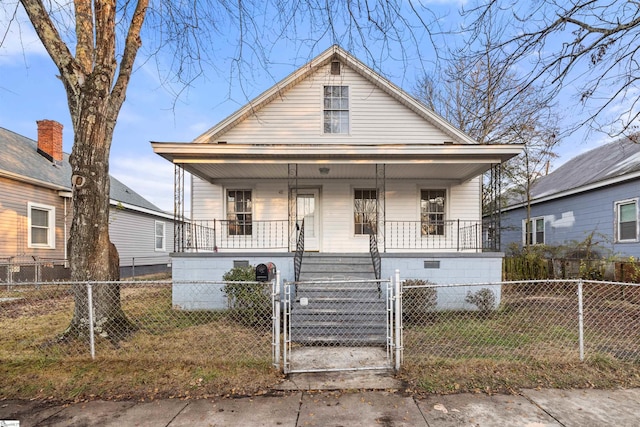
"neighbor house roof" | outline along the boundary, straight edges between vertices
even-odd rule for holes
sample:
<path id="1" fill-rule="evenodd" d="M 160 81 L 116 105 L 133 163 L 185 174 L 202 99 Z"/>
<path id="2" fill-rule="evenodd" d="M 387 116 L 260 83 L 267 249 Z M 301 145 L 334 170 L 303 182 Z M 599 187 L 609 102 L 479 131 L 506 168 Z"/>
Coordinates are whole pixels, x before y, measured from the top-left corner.
<path id="1" fill-rule="evenodd" d="M 0 175 L 39 186 L 61 191 L 71 191 L 71 167 L 69 163 L 69 155 L 64 152 L 62 162 L 53 162 L 38 153 L 36 141 L 6 129 L 0 127 Z M 148 211 L 164 216 L 168 215 L 158 207 L 112 176 L 110 176 L 110 198 L 114 204 L 118 203 L 135 210 Z"/>
<path id="2" fill-rule="evenodd" d="M 614 141 L 576 156 L 548 175 L 541 177 L 533 184 L 531 192 L 532 203 L 537 203 L 591 190 L 626 181 L 640 178 L 640 144 L 634 142 L 625 136 Z M 522 199 L 513 202 L 509 208 L 517 208 L 523 205 Z"/>

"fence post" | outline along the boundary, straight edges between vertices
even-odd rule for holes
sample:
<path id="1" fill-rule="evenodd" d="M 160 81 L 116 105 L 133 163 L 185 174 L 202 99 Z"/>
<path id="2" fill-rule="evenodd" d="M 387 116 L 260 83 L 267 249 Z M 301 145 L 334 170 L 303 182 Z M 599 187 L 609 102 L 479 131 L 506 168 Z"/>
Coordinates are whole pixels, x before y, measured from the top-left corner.
<path id="1" fill-rule="evenodd" d="M 395 315 L 395 370 L 399 372 L 402 362 L 402 354 L 403 350 L 402 345 L 402 296 L 400 280 L 400 270 L 396 268 L 395 273 L 394 287 L 395 285 L 395 308 L 394 306 Z"/>
<path id="2" fill-rule="evenodd" d="M 132 257 L 132 279 L 135 279 L 136 276 L 135 271 L 135 257 Z"/>
<path id="3" fill-rule="evenodd" d="M 583 284 L 582 280 L 579 280 L 578 285 L 578 318 L 579 326 L 578 324 L 579 330 L 579 352 L 580 362 L 584 361 L 584 334 L 583 327 L 584 329 L 583 308 Z"/>
<path id="4" fill-rule="evenodd" d="M 272 338 L 273 346 L 273 364 L 276 369 L 280 371 L 280 313 L 281 309 L 280 304 L 280 288 L 281 278 L 279 269 L 276 273 L 276 277 L 272 284 L 272 295 L 273 313 L 274 317 L 272 321 L 273 334 Z"/>
<path id="5" fill-rule="evenodd" d="M 88 311 L 89 333 L 91 358 L 95 360 L 95 351 L 94 330 L 93 307 L 92 288 L 92 284 L 89 282 L 87 282 L 87 289 Z"/>

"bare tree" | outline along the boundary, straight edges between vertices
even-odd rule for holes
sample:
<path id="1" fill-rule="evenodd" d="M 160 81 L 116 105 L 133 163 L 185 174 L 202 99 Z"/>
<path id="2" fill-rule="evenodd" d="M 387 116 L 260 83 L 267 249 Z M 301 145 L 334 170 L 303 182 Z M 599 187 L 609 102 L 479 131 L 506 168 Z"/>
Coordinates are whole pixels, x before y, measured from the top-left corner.
<path id="1" fill-rule="evenodd" d="M 638 65 L 640 50 L 640 8 L 636 2 L 624 0 L 534 0 L 527 2 L 512 0 L 491 0 L 470 8 L 465 13 L 471 33 L 470 45 L 475 46 L 476 37 L 482 35 L 487 25 L 502 27 L 501 37 L 493 42 L 490 51 L 502 54 L 505 67 L 517 67 L 524 72 L 518 80 L 518 87 L 523 91 L 535 86 L 551 100 L 562 92 L 573 93 L 576 98 L 575 103 L 582 107 L 582 118 L 575 121 L 574 126 L 590 125 L 592 129 L 603 130 L 613 135 L 622 133 L 630 135 L 637 130 L 639 114 L 637 89 Z M 506 100 L 505 105 L 517 103 L 517 96 Z M 476 50 L 479 57 L 486 53 L 483 46 Z"/>
<path id="2" fill-rule="evenodd" d="M 49 0 L 20 0 L 19 4 L 2 2 L 5 9 L 15 6 L 9 15 L 16 15 L 21 3 L 49 55 L 59 70 L 59 77 L 65 89 L 74 133 L 74 142 L 70 160 L 72 170 L 73 216 L 68 246 L 72 281 L 115 281 L 119 278 L 116 249 L 109 239 L 109 155 L 114 130 L 136 60 L 144 38 L 149 55 L 160 54 L 169 62 L 171 80 L 187 86 L 214 62 L 216 44 L 228 42 L 230 32 L 237 36 L 234 73 L 243 81 L 246 61 L 258 61 L 267 66 L 269 48 L 279 41 L 294 40 L 311 51 L 319 41 L 338 43 L 349 49 L 360 47 L 369 61 L 378 61 L 394 56 L 396 51 L 389 48 L 391 41 L 400 46 L 398 59 L 408 61 L 412 52 L 419 56 L 418 42 L 422 34 L 415 33 L 419 28 L 428 33 L 431 23 L 426 20 L 431 14 L 401 0 L 341 1 L 281 0 L 224 2 L 209 0 L 182 2 L 166 0 L 77 0 L 72 2 Z M 119 286 L 97 284 L 94 289 L 95 322 L 102 335 L 117 339 L 132 328 L 121 309 Z M 76 287 L 76 310 L 66 337 L 85 335 L 88 324 L 85 287 Z"/>
<path id="3" fill-rule="evenodd" d="M 517 195 L 529 204 L 531 197 L 531 185 L 548 167 L 550 161 L 556 156 L 553 150 L 560 141 L 558 125 L 559 118 L 554 104 L 543 91 L 533 85 L 524 88 L 520 88 L 518 74 L 510 69 L 511 64 L 505 61 L 501 53 L 492 49 L 494 41 L 498 36 L 493 26 L 487 25 L 475 38 L 476 53 L 463 49 L 452 51 L 444 62 L 447 66 L 423 78 L 419 83 L 416 90 L 418 98 L 480 143 L 516 143 L 524 145 L 523 153 L 502 166 L 503 187 L 508 193 Z M 493 192 L 485 176 L 483 199 L 486 214 L 490 214 L 487 207 L 496 206 L 493 198 L 499 196 Z"/>

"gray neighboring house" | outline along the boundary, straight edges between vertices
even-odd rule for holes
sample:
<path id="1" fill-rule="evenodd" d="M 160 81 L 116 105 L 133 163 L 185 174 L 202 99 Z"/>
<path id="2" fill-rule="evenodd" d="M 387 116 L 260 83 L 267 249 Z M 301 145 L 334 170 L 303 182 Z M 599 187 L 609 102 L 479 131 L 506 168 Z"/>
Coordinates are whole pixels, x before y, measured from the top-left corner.
<path id="1" fill-rule="evenodd" d="M 591 232 L 600 246 L 619 256 L 640 258 L 639 215 L 638 207 L 640 196 L 640 145 L 624 137 L 575 157 L 551 173 L 537 180 L 532 189 L 531 216 L 527 225 L 526 204 L 522 202 L 512 203 L 503 211 L 501 239 L 504 248 L 513 243 L 521 245 L 525 243 L 555 245 L 583 241 Z"/>
<path id="2" fill-rule="evenodd" d="M 43 273 L 42 278 L 65 278 L 67 251 L 66 246 L 72 218 L 71 179 L 71 168 L 68 161 L 69 155 L 62 152 L 62 125 L 52 120 L 38 121 L 38 142 L 0 127 L 0 263 L 5 265 L 5 269 L 0 268 L 0 281 L 4 281 L 10 272 L 6 264 L 45 262 L 56 265 L 56 270 Z M 119 252 L 122 277 L 170 270 L 170 253 L 173 249 L 173 215 L 164 212 L 117 179 L 111 176 L 111 192 L 110 235 Z M 18 267 L 12 267 L 12 273 L 20 274 Z M 26 280 L 32 277 L 23 271 Z"/>

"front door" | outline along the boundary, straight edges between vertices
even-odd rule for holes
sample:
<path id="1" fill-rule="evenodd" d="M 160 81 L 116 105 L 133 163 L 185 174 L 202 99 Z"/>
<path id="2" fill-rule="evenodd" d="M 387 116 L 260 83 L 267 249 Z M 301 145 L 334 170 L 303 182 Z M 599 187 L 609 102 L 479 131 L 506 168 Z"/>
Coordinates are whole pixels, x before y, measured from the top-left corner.
<path id="1" fill-rule="evenodd" d="M 305 251 L 320 251 L 320 245 L 319 194 L 319 189 L 298 189 L 297 194 L 297 210 L 296 219 L 298 224 L 301 224 L 303 219 L 305 224 L 304 247 Z"/>

